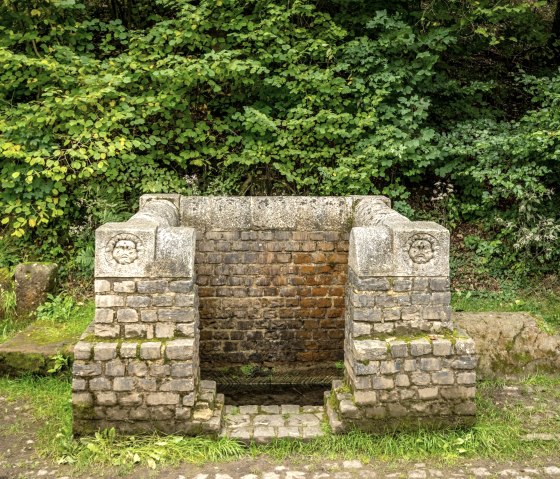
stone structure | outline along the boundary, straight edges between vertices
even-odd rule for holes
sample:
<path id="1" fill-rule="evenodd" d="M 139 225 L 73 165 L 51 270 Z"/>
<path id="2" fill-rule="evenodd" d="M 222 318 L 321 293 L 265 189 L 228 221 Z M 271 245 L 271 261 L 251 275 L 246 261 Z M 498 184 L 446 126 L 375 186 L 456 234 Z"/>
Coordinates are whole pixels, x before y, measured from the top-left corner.
<path id="1" fill-rule="evenodd" d="M 371 431 L 422 424 L 451 425 L 471 423 L 474 416 L 474 344 L 454 331 L 450 318 L 448 268 L 449 234 L 444 228 L 430 222 L 412 222 L 393 211 L 384 197 L 182 197 L 178 195 L 146 195 L 141 198 L 140 211 L 127 222 L 106 224 L 96 232 L 96 313 L 92 331 L 86 332 L 75 348 L 73 395 L 75 432 L 82 433 L 108 427 L 127 432 L 219 433 L 222 421 L 223 396 L 216 394 L 215 383 L 200 380 L 200 361 L 239 364 L 250 362 L 291 365 L 345 358 L 345 384 L 336 384 L 326 403 L 331 426 L 339 432 L 352 425 Z"/>
<path id="2" fill-rule="evenodd" d="M 24 319 L 30 315 L 33 315 L 38 306 L 45 302 L 48 294 L 53 292 L 56 282 L 56 277 L 58 266 L 53 263 L 23 263 L 17 265 L 15 271 L 16 309 L 18 318 Z"/>

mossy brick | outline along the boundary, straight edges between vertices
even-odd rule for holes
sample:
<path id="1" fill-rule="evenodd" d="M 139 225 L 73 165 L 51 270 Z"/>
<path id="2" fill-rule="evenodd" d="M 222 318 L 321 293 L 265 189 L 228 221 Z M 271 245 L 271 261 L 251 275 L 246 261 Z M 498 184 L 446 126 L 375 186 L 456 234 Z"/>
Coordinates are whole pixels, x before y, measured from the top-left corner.
<path id="1" fill-rule="evenodd" d="M 166 292 L 168 285 L 168 281 L 160 280 L 153 281 L 137 281 L 137 291 L 140 293 L 162 293 Z"/>
<path id="2" fill-rule="evenodd" d="M 118 343 L 114 342 L 100 342 L 95 344 L 93 349 L 94 353 L 94 360 L 99 361 L 105 361 L 113 359 L 117 356 L 117 351 Z"/>
<path id="3" fill-rule="evenodd" d="M 123 307 L 125 304 L 125 295 L 103 294 L 96 294 L 95 299 L 95 303 L 96 307 L 102 308 Z"/>
<path id="4" fill-rule="evenodd" d="M 138 313 L 135 309 L 129 308 L 123 308 L 117 310 L 117 321 L 121 323 L 131 323 L 138 322 Z"/>
<path id="5" fill-rule="evenodd" d="M 98 279 L 94 281 L 94 289 L 95 293 L 106 293 L 111 291 L 111 282 L 107 280 L 102 280 Z"/>
<path id="6" fill-rule="evenodd" d="M 168 341 L 166 347 L 166 358 L 174 360 L 183 360 L 192 358 L 194 353 L 194 339 L 176 339 L 178 340 Z"/>
<path id="7" fill-rule="evenodd" d="M 140 345 L 140 358 L 145 359 L 160 359 L 162 355 L 161 349 L 162 349 L 162 342 L 145 342 Z"/>
<path id="8" fill-rule="evenodd" d="M 130 323 L 124 325 L 124 335 L 126 339 L 139 338 L 148 338 L 148 328 L 152 327 L 149 325 L 138 323 Z"/>
<path id="9" fill-rule="evenodd" d="M 97 308 L 95 312 L 95 321 L 96 323 L 100 323 L 109 324 L 114 322 L 114 316 L 115 318 L 114 310 L 109 308 Z"/>
<path id="10" fill-rule="evenodd" d="M 74 347 L 74 359 L 79 360 L 88 360 L 91 358 L 93 345 L 92 343 L 80 341 Z"/>
<path id="11" fill-rule="evenodd" d="M 72 404 L 77 408 L 88 408 L 93 406 L 93 397 L 91 393 L 87 392 L 77 392 L 72 394 Z"/>
<path id="12" fill-rule="evenodd" d="M 136 285 L 135 281 L 114 281 L 113 286 L 113 291 L 117 293 L 134 293 L 136 289 Z"/>
<path id="13" fill-rule="evenodd" d="M 119 355 L 122 358 L 134 358 L 137 356 L 138 344 L 139 343 L 133 342 L 123 342 L 120 344 Z"/>

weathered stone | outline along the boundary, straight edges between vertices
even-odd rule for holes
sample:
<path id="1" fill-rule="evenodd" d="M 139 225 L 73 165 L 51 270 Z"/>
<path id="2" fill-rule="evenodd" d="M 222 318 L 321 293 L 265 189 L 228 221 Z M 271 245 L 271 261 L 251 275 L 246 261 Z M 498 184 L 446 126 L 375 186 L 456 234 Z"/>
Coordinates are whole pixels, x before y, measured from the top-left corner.
<path id="1" fill-rule="evenodd" d="M 106 343 L 102 342 L 104 343 L 99 343 L 95 344 L 93 349 L 94 351 L 94 360 L 99 361 L 106 361 L 115 358 L 117 354 L 117 349 L 118 343 Z"/>
<path id="2" fill-rule="evenodd" d="M 86 342 L 79 341 L 74 347 L 74 358 L 77 360 L 89 360 L 91 357 L 93 344 Z"/>
<path id="3" fill-rule="evenodd" d="M 194 339 L 179 339 L 172 341 L 168 341 L 166 347 L 166 357 L 169 359 L 179 360 L 183 360 L 192 358 L 194 351 Z"/>
<path id="4" fill-rule="evenodd" d="M 117 310 L 117 321 L 123 323 L 128 323 L 137 322 L 139 318 L 138 319 L 138 314 L 136 310 L 135 309 L 127 308 L 122 308 Z"/>
<path id="5" fill-rule="evenodd" d="M 161 358 L 162 353 L 161 352 L 161 346 L 162 346 L 160 342 L 145 342 L 140 345 L 140 358 L 145 359 L 157 359 Z"/>
<path id="6" fill-rule="evenodd" d="M 58 267 L 55 263 L 24 263 L 16 265 L 15 273 L 16 311 L 18 316 L 22 318 L 34 312 L 38 306 L 46 300 L 49 293 L 53 292 L 55 286 Z"/>
<path id="7" fill-rule="evenodd" d="M 112 309 L 102 308 L 97 308 L 95 314 L 95 322 L 98 323 L 113 323 L 114 321 L 114 312 Z"/>

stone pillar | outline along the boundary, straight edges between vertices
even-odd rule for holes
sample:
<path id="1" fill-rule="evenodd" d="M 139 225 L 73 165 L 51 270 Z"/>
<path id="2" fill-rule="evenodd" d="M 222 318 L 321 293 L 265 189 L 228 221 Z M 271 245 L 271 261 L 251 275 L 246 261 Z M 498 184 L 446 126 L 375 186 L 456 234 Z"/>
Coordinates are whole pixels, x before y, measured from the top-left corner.
<path id="1" fill-rule="evenodd" d="M 73 396 L 74 432 L 81 434 L 112 427 L 120 432 L 137 433 L 157 431 L 182 434 L 219 433 L 224 398 L 216 395 L 215 383 L 199 380 L 198 298 L 194 271 L 195 229 L 179 226 L 178 195 L 161 195 L 144 202 L 140 211 L 125 223 L 108 223 L 96 231 L 95 318 L 93 325 L 76 346 L 73 373 Z"/>
<path id="2" fill-rule="evenodd" d="M 475 419 L 475 370 L 476 362 L 474 342 L 454 327 L 451 317 L 449 283 L 449 232 L 433 222 L 411 222 L 377 199 L 363 199 L 357 206 L 350 238 L 348 281 L 346 291 L 345 344 L 345 381 L 336 381 L 327 397 L 327 409 L 331 427 L 339 433 L 353 426 L 371 433 L 425 427 L 463 426 L 472 424 Z"/>

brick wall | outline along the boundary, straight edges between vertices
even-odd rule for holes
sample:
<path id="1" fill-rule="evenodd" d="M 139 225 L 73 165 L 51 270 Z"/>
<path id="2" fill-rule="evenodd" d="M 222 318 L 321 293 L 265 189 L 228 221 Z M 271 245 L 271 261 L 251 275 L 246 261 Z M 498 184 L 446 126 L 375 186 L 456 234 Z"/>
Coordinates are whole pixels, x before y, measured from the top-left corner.
<path id="1" fill-rule="evenodd" d="M 306 364 L 335 361 L 343 358 L 344 326 L 344 293 L 348 264 L 348 233 L 339 231 L 301 231 L 269 230 L 221 231 L 198 231 L 195 257 L 200 305 L 201 349 L 201 363 L 215 366 L 253 363 L 274 365 L 280 363 Z"/>

